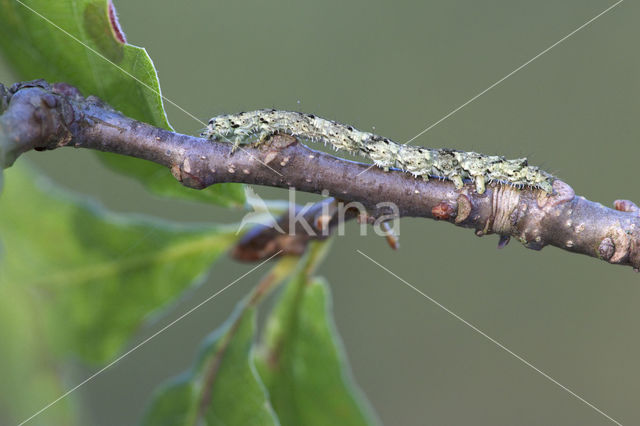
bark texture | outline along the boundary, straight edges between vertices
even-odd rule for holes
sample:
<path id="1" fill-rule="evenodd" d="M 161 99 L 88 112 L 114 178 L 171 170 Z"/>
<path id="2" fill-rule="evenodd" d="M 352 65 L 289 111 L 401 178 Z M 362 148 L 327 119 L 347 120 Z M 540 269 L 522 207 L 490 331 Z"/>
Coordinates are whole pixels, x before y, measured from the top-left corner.
<path id="1" fill-rule="evenodd" d="M 618 200 L 612 209 L 578 196 L 568 184 L 559 180 L 554 181 L 552 195 L 536 189 L 518 189 L 507 185 L 489 184 L 485 193 L 479 195 L 470 181 L 457 191 L 452 182 L 433 179 L 425 181 L 400 171 L 386 171 L 310 149 L 289 135 L 277 135 L 259 146 L 248 145 L 233 153 L 231 144 L 171 132 L 128 118 L 93 96 L 85 98 L 73 87 L 63 83 L 50 85 L 42 80 L 14 84 L 9 90 L 0 84 L 0 164 L 7 168 L 23 153 L 30 150 L 44 151 L 64 147 L 86 148 L 134 157 L 164 165 L 182 185 L 198 189 L 224 182 L 234 182 L 295 189 L 301 191 L 328 194 L 335 198 L 325 203 L 358 201 L 366 208 L 368 220 L 395 213 L 389 203 L 395 204 L 399 216 L 423 217 L 447 221 L 455 225 L 474 229 L 477 236 L 495 233 L 501 235 L 499 247 L 503 247 L 512 236 L 529 248 L 539 250 L 548 245 L 602 259 L 610 263 L 640 268 L 640 210 L 632 201 Z M 303 250 L 309 240 L 326 237 L 325 229 L 331 229 L 337 211 L 333 209 L 329 218 L 319 213 L 319 207 L 307 213 L 317 228 L 312 236 L 306 229 L 286 229 L 286 235 L 264 229 L 249 233 L 234 252 L 238 260 L 260 260 L 279 250 L 294 253 Z"/>

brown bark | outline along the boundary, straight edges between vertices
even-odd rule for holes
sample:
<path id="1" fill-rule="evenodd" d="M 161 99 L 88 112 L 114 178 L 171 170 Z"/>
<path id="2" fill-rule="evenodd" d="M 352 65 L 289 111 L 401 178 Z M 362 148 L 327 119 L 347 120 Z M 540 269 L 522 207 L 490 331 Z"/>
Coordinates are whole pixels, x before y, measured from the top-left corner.
<path id="1" fill-rule="evenodd" d="M 288 188 L 314 193 L 325 192 L 341 200 L 361 202 L 371 219 L 391 213 L 390 208 L 379 203 L 390 202 L 396 204 L 400 216 L 433 218 L 475 230 L 476 235 L 501 234 L 500 246 L 504 246 L 510 237 L 515 237 L 527 247 L 538 250 L 548 245 L 602 259 L 608 262 L 640 268 L 640 219 L 636 205 L 627 200 L 617 200 L 614 210 L 576 195 L 570 186 L 559 180 L 555 180 L 553 195 L 534 189 L 518 189 L 507 185 L 489 184 L 485 193 L 479 195 L 471 182 L 458 191 L 450 181 L 416 179 L 407 173 L 392 170 L 388 172 L 310 149 L 289 135 L 277 135 L 260 146 L 247 145 L 233 154 L 231 144 L 170 132 L 126 117 L 94 97 L 83 98 L 75 88 L 65 84 L 49 85 L 42 80 L 14 85 L 8 92 L 0 84 L 0 163 L 7 168 L 21 153 L 31 150 L 46 150 L 69 146 L 122 154 L 165 165 L 183 185 L 198 189 L 224 182 L 234 182 Z M 290 246 L 304 247 L 311 237 L 297 230 L 294 238 L 275 235 L 271 230 L 252 233 L 257 240 L 245 239 L 243 247 L 263 253 L 238 252 L 238 258 L 257 260 L 274 252 L 264 247 L 270 243 L 277 251 Z"/>

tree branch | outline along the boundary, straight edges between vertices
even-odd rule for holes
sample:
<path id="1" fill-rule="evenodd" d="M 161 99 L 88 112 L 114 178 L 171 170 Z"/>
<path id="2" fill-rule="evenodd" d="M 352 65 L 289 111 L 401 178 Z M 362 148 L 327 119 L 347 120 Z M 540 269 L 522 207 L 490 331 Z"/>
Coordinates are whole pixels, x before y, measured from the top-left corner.
<path id="1" fill-rule="evenodd" d="M 485 193 L 478 195 L 470 182 L 458 191 L 451 182 L 432 179 L 427 182 L 400 171 L 386 171 L 309 149 L 289 135 L 277 135 L 260 146 L 247 146 L 232 154 L 232 145 L 175 133 L 133 120 L 114 110 L 95 97 L 83 98 L 74 87 L 60 82 L 51 86 L 41 80 L 13 85 L 8 91 L 0 84 L 0 164 L 7 168 L 21 154 L 32 149 L 42 151 L 68 146 L 122 154 L 165 165 L 184 186 L 199 189 L 222 182 L 234 182 L 286 188 L 293 187 L 300 191 L 320 193 L 324 190 L 341 200 L 361 202 L 372 219 L 393 213 L 386 203 L 391 202 L 397 206 L 399 216 L 423 217 L 444 220 L 459 226 L 475 229 L 477 236 L 494 233 L 501 235 L 500 246 L 504 246 L 510 237 L 515 237 L 527 247 L 538 250 L 548 245 L 599 258 L 612 263 L 640 268 L 640 218 L 637 207 L 630 201 L 620 200 L 615 203 L 616 209 L 611 209 L 577 196 L 569 185 L 559 180 L 554 181 L 554 194 L 532 189 L 517 189 L 507 185 L 489 184 Z"/>

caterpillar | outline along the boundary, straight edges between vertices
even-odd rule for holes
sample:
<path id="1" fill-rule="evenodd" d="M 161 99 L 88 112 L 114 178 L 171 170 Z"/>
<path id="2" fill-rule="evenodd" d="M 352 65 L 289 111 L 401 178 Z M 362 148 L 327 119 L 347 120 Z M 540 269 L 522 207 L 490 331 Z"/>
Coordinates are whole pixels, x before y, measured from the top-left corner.
<path id="1" fill-rule="evenodd" d="M 540 189 L 548 193 L 552 192 L 553 176 L 535 166 L 529 166 L 526 158 L 514 159 L 444 148 L 436 149 L 399 144 L 387 138 L 372 133 L 360 131 L 350 126 L 309 114 L 271 109 L 266 109 L 247 112 L 216 116 L 211 119 L 201 136 L 211 140 L 224 140 L 231 141 L 237 146 L 253 138 L 263 141 L 274 134 L 283 133 L 315 142 L 329 143 L 335 149 L 361 155 L 370 159 L 375 165 L 384 169 L 396 168 L 426 180 L 433 177 L 452 181 L 457 189 L 463 188 L 465 179 L 472 180 L 478 193 L 484 193 L 486 183 L 496 182 L 510 185 L 520 188 L 528 187 Z"/>

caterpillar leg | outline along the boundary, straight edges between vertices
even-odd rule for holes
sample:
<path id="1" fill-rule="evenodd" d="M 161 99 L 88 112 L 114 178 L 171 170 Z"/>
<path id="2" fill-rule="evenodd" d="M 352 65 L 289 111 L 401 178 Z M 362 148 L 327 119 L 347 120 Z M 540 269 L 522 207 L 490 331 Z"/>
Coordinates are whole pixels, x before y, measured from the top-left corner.
<path id="1" fill-rule="evenodd" d="M 464 185 L 464 183 L 462 178 L 460 175 L 456 175 L 451 178 L 457 190 L 461 189 Z"/>
<path id="2" fill-rule="evenodd" d="M 479 194 L 483 194 L 485 191 L 485 177 L 482 175 L 477 175 L 476 177 L 475 175 L 475 180 L 476 192 Z"/>
<path id="3" fill-rule="evenodd" d="M 255 141 L 250 143 L 255 148 L 259 147 L 268 142 L 271 137 L 278 133 L 278 132 L 259 131 L 261 132 L 256 133 L 257 137 Z"/>
<path id="4" fill-rule="evenodd" d="M 543 181 L 545 182 L 538 183 L 538 187 L 544 191 L 549 194 L 552 194 L 553 192 L 553 188 L 552 184 L 548 181 Z"/>
<path id="5" fill-rule="evenodd" d="M 233 141 L 233 145 L 231 151 L 232 156 L 240 147 L 241 143 L 242 145 L 242 140 L 240 137 L 236 137 Z"/>
<path id="6" fill-rule="evenodd" d="M 267 140 L 275 133 L 270 132 L 262 131 L 258 133 L 258 137 L 255 143 L 256 148 L 257 147 L 268 141 Z"/>

